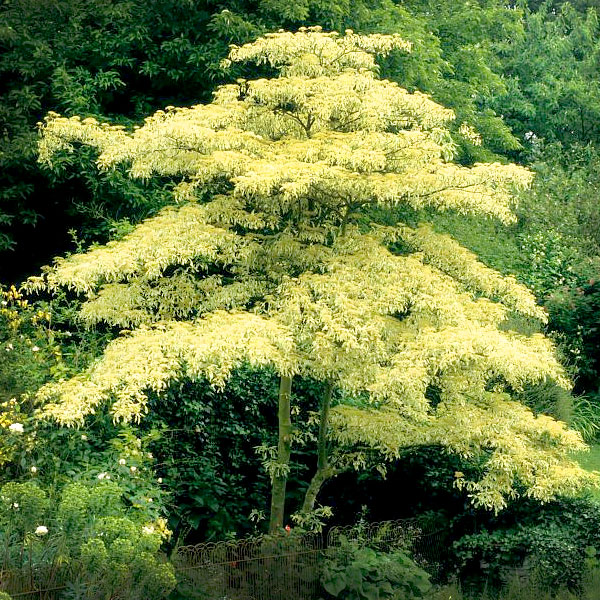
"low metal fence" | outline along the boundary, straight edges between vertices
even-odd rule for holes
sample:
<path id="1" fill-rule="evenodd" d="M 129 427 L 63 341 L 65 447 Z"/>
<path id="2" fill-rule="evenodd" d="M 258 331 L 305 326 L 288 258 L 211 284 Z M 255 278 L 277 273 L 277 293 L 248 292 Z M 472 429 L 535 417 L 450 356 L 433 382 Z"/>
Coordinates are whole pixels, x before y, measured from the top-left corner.
<path id="1" fill-rule="evenodd" d="M 322 549 L 322 537 L 317 534 L 289 535 L 280 536 L 260 536 L 243 540 L 201 544 L 179 548 L 173 560 L 179 583 L 180 594 L 185 598 L 208 600 L 306 600 L 314 597 L 318 590 L 319 565 Z"/>
<path id="2" fill-rule="evenodd" d="M 45 564 L 25 564 L 18 569 L 0 569 L 0 590 L 9 593 L 14 600 L 54 600 L 59 597 L 60 593 L 67 589 L 67 582 L 73 579 L 74 572 L 71 565 L 60 565 L 53 562 Z"/>
<path id="3" fill-rule="evenodd" d="M 443 554 L 445 532 L 435 530 L 417 519 L 374 523 L 361 522 L 352 526 L 331 528 L 327 534 L 294 531 L 281 535 L 263 535 L 237 540 L 205 543 L 179 547 L 171 558 L 178 582 L 178 597 L 190 600 L 314 600 L 320 596 L 320 565 L 325 557 L 333 557 L 346 541 L 355 541 L 383 552 L 405 549 L 422 567 L 435 576 Z M 50 559 L 40 562 L 31 560 L 23 554 L 20 568 L 3 568 L 0 560 L 0 591 L 6 591 L 16 600 L 57 600 L 76 598 L 95 600 L 103 598 L 101 586 L 97 586 L 79 570 L 76 562 L 68 564 Z M 133 590 L 121 589 L 113 599 L 140 600 Z"/>
<path id="4" fill-rule="evenodd" d="M 261 536 L 240 540 L 198 544 L 179 548 L 173 560 L 179 583 L 179 593 L 184 598 L 203 600 L 312 600 L 318 598 L 320 587 L 320 564 L 326 551 L 328 557 L 333 556 L 346 540 L 357 541 L 384 552 L 402 548 L 412 555 L 419 564 L 435 576 L 443 549 L 443 532 L 432 530 L 416 519 L 375 523 L 361 523 L 352 526 L 331 528 L 326 537 L 315 533 L 290 534 L 281 536 Z"/>

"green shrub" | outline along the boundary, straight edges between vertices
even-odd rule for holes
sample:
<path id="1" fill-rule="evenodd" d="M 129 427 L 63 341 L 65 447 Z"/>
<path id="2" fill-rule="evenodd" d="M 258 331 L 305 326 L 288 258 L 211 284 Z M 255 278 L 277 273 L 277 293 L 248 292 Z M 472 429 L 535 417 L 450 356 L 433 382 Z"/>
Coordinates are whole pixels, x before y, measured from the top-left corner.
<path id="1" fill-rule="evenodd" d="M 34 481 L 22 483 L 12 482 L 6 484 L 0 488 L 0 530 L 6 534 L 10 532 L 18 536 L 22 537 L 34 531 L 40 525 L 44 523 L 46 514 L 49 506 L 46 492 L 39 487 Z"/>
<path id="2" fill-rule="evenodd" d="M 331 550 L 331 554 L 324 564 L 321 581 L 328 598 L 337 598 L 343 600 L 410 600 L 424 597 L 431 589 L 429 575 L 414 562 L 403 550 L 397 549 L 390 552 L 383 552 L 364 545 L 359 541 L 343 538 L 340 547 Z"/>
<path id="3" fill-rule="evenodd" d="M 486 578 L 494 585 L 498 585 L 512 569 L 525 565 L 543 574 L 543 581 L 552 588 L 566 587 L 570 589 L 580 589 L 589 569 L 589 549 L 600 549 L 600 503 L 580 498 L 559 500 L 544 507 L 532 504 L 513 511 L 512 517 L 514 524 L 502 527 L 490 523 L 490 529 L 464 536 L 454 544 L 454 551 L 462 577 L 474 576 L 480 579 Z"/>
<path id="4" fill-rule="evenodd" d="M 248 516 L 256 513 L 259 521 L 269 505 L 270 484 L 269 475 L 257 455 L 259 449 L 267 452 L 277 444 L 276 402 L 278 391 L 278 377 L 272 370 L 258 370 L 245 366 L 236 370 L 224 391 L 216 391 L 204 381 L 173 384 L 159 396 L 151 396 L 149 414 L 140 425 L 141 429 L 154 430 L 158 433 L 149 447 L 157 462 L 156 474 L 164 480 L 165 489 L 171 493 L 169 500 L 170 524 L 174 530 L 188 531 L 192 541 L 222 539 L 234 532 L 239 536 L 251 533 L 255 526 Z M 300 436 L 306 433 L 299 427 L 306 415 L 297 415 L 297 452 L 292 463 L 288 489 L 289 502 L 297 503 L 304 493 L 303 483 L 307 468 L 313 469 L 314 454 L 300 447 Z M 317 408 L 321 390 L 314 382 L 298 377 L 294 383 L 294 394 L 309 411 Z"/>
<path id="5" fill-rule="evenodd" d="M 3 550 L 0 560 L 4 568 L 10 572 L 30 571 L 34 565 L 43 564 L 66 569 L 64 575 L 70 588 L 76 589 L 79 600 L 93 600 L 97 598 L 124 597 L 128 600 L 157 599 L 166 597 L 174 587 L 175 579 L 172 566 L 162 560 L 159 552 L 163 539 L 169 535 L 164 519 L 149 520 L 147 511 L 126 505 L 124 491 L 116 481 L 102 479 L 91 483 L 77 482 L 66 485 L 55 500 L 35 482 L 12 482 L 0 487 L 0 546 Z M 32 581 L 32 587 L 45 587 L 46 581 Z"/>

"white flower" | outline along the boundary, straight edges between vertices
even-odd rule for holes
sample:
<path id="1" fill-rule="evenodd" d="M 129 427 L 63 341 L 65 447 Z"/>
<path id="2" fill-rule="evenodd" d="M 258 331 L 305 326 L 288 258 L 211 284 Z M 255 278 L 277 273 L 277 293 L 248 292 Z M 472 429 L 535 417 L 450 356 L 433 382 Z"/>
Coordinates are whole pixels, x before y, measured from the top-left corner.
<path id="1" fill-rule="evenodd" d="M 132 473 L 136 471 L 137 469 L 137 467 L 135 466 L 131 466 L 130 469 Z"/>
<path id="2" fill-rule="evenodd" d="M 42 525 L 41 525 L 37 527 L 35 531 L 36 534 L 42 536 L 47 534 L 48 533 L 48 529 L 46 526 Z"/>
<path id="3" fill-rule="evenodd" d="M 526 141 L 533 142 L 537 141 L 537 137 L 535 133 L 533 131 L 529 131 L 525 133 L 524 138 Z"/>
<path id="4" fill-rule="evenodd" d="M 153 458 L 153 454 L 149 452 L 148 451 L 147 456 L 150 460 L 151 459 Z"/>
<path id="5" fill-rule="evenodd" d="M 100 480 L 104 480 L 102 479 L 108 478 L 108 474 L 106 472 L 102 472 L 98 474 L 97 477 Z"/>
<path id="6" fill-rule="evenodd" d="M 161 477 L 160 476 L 157 480 L 158 483 L 161 484 L 163 483 L 163 478 Z"/>
<path id="7" fill-rule="evenodd" d="M 149 497 L 148 499 L 147 497 L 147 502 L 150 503 L 154 502 L 153 501 L 153 499 Z"/>
<path id="8" fill-rule="evenodd" d="M 24 432 L 24 428 L 22 424 L 20 423 L 13 423 L 9 426 L 9 430 L 13 432 L 23 433 Z"/>
<path id="9" fill-rule="evenodd" d="M 41 349 L 36 345 L 35 344 L 32 348 L 32 351 L 35 352 L 39 351 Z"/>
<path id="10" fill-rule="evenodd" d="M 35 474 L 38 470 L 36 466 L 32 466 L 30 469 L 33 474 Z"/>
<path id="11" fill-rule="evenodd" d="M 87 441 L 88 437 L 87 439 L 87 435 L 83 434 L 81 436 L 81 440 L 83 441 Z"/>
<path id="12" fill-rule="evenodd" d="M 17 509 L 19 508 L 19 504 L 16 502 L 15 501 L 12 505 L 13 508 Z"/>
<path id="13" fill-rule="evenodd" d="M 151 524 L 150 526 L 145 526 L 142 528 L 142 532 L 145 534 L 149 534 L 147 535 L 154 533 L 154 528 Z"/>
<path id="14" fill-rule="evenodd" d="M 119 459 L 119 463 L 120 465 L 124 465 L 126 464 L 126 460 L 124 458 L 120 458 L 122 459 Z"/>

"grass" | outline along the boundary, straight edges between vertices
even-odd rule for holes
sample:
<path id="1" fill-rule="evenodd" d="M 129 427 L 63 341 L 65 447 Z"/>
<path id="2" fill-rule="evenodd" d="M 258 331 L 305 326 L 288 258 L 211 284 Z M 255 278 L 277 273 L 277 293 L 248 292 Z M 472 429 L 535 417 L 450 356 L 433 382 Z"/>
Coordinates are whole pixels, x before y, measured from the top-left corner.
<path id="1" fill-rule="evenodd" d="M 581 452 L 576 454 L 576 459 L 583 468 L 589 471 L 600 471 L 600 444 L 591 444 L 589 452 Z M 591 489 L 591 496 L 600 502 L 600 488 Z M 598 597 L 600 600 L 600 591 Z"/>

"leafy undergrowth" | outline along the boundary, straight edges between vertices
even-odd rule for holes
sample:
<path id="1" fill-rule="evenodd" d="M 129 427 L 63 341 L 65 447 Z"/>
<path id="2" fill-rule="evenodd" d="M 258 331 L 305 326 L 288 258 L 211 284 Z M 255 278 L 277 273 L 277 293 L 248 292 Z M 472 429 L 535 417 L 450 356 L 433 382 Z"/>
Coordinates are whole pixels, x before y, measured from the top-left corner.
<path id="1" fill-rule="evenodd" d="M 539 570 L 524 576 L 522 572 L 515 571 L 500 590 L 490 587 L 477 592 L 469 592 L 462 588 L 459 583 L 453 583 L 443 586 L 436 587 L 431 593 L 427 600 L 600 600 L 600 571 L 596 565 L 588 570 L 579 589 L 569 589 L 565 587 L 558 588 L 549 586 L 545 580 L 543 572 Z M 595 564 L 595 558 L 589 559 Z"/>

